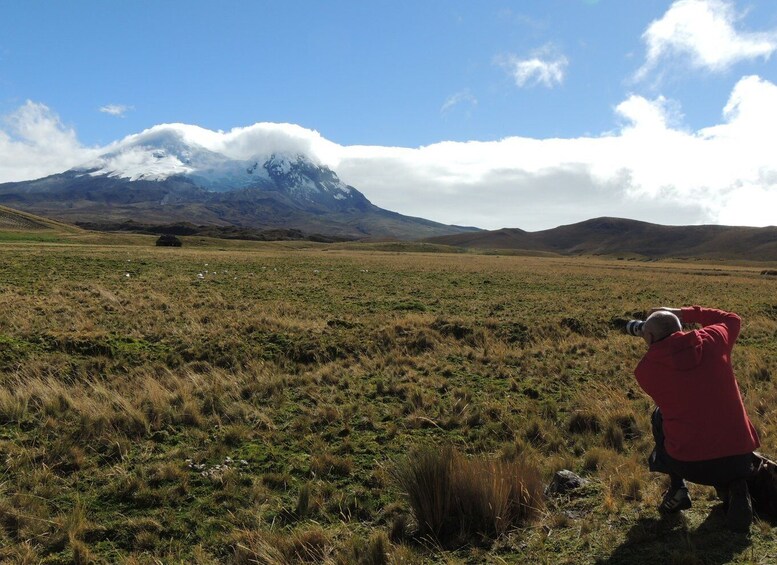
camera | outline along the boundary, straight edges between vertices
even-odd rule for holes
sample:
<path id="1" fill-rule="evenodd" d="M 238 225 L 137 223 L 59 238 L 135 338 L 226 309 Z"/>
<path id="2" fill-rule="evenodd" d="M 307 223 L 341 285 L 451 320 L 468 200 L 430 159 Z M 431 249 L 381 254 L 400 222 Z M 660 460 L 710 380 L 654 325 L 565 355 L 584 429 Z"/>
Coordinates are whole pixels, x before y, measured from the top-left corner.
<path id="1" fill-rule="evenodd" d="M 633 336 L 641 337 L 644 331 L 645 321 L 641 320 L 631 320 L 626 323 L 625 332 Z"/>

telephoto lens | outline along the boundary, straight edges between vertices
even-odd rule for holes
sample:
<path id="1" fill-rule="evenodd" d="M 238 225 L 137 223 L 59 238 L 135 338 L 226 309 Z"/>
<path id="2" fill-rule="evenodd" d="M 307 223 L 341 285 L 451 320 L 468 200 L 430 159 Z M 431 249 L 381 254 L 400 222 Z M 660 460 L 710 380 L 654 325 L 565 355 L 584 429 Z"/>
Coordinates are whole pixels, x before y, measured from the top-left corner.
<path id="1" fill-rule="evenodd" d="M 645 321 L 641 320 L 630 320 L 626 325 L 625 332 L 633 336 L 642 337 L 644 329 Z"/>

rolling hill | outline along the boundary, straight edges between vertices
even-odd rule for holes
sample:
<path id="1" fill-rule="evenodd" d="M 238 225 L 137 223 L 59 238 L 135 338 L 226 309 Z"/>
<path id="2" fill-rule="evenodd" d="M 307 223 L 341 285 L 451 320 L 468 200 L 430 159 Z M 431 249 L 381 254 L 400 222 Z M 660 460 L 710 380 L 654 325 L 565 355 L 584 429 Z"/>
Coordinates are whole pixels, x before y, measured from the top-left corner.
<path id="1" fill-rule="evenodd" d="M 566 255 L 634 255 L 651 258 L 686 257 L 697 257 L 715 259 L 738 259 L 762 261 L 777 261 L 777 227 L 772 226 L 761 228 L 712 225 L 668 226 L 626 219 L 603 217 L 535 232 L 527 232 L 517 229 L 505 229 L 467 234 L 458 234 L 424 239 L 428 242 L 474 249 L 501 249 L 550 252 Z"/>

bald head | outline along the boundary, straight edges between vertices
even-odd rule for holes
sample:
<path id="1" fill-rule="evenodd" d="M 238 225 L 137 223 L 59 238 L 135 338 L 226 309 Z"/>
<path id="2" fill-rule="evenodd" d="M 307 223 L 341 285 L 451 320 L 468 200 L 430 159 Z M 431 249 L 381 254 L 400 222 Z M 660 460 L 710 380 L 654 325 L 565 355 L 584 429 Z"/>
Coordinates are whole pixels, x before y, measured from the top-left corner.
<path id="1" fill-rule="evenodd" d="M 647 319 L 643 331 L 643 335 L 646 341 L 650 344 L 661 340 L 682 329 L 682 325 L 678 317 L 671 312 L 659 310 L 650 315 Z"/>

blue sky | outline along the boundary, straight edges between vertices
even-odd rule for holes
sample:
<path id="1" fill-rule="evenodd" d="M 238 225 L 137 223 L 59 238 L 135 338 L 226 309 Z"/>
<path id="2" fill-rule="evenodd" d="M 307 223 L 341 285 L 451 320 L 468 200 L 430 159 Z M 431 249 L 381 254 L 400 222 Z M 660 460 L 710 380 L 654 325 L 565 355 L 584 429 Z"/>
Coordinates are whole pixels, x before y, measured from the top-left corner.
<path id="1" fill-rule="evenodd" d="M 667 135 L 695 154 L 688 158 L 703 177 L 705 160 L 722 154 L 721 139 L 740 134 L 736 144 L 772 141 L 765 132 L 732 127 L 741 107 L 766 114 L 761 127 L 772 122 L 771 95 L 777 76 L 777 4 L 771 0 L 572 0 L 492 1 L 484 0 L 217 2 L 190 1 L 122 2 L 92 1 L 50 2 L 0 2 L 0 182 L 50 174 L 126 136 L 163 123 L 186 123 L 221 132 L 265 122 L 296 124 L 342 149 L 325 162 L 380 206 L 445 222 L 540 229 L 599 215 L 620 215 L 664 223 L 777 223 L 763 212 L 750 215 L 742 197 L 777 206 L 775 181 L 763 169 L 777 164 L 748 162 L 735 171 L 718 172 L 728 183 L 689 179 L 680 162 L 671 164 L 677 175 L 653 177 L 660 160 L 635 162 L 631 153 L 668 147 Z M 718 144 L 700 144 L 712 130 Z M 649 127 L 653 118 L 661 122 L 658 133 Z M 606 163 L 602 153 L 620 154 Z M 733 110 L 723 113 L 738 91 Z"/>

